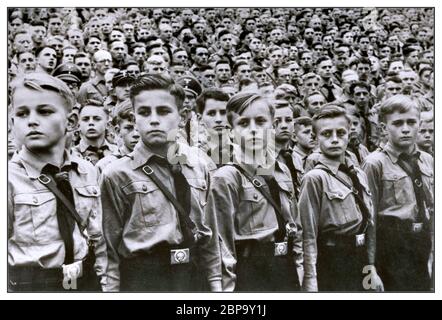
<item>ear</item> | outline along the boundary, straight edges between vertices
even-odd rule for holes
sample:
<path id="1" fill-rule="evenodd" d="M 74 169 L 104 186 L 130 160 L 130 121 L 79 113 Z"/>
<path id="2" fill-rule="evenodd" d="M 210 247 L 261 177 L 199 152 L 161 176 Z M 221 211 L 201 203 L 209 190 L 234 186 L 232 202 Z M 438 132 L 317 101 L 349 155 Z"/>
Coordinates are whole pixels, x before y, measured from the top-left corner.
<path id="1" fill-rule="evenodd" d="M 120 133 L 120 125 L 118 124 L 114 126 L 114 131 L 118 136 Z"/>
<path id="2" fill-rule="evenodd" d="M 77 113 L 73 111 L 72 111 L 68 114 L 67 121 L 68 119 L 67 131 L 70 132 L 71 132 L 77 129 L 78 124 L 79 120 L 79 117 Z"/>
<path id="3" fill-rule="evenodd" d="M 387 130 L 386 129 L 386 124 L 383 122 L 381 122 L 380 121 L 379 126 L 382 130 L 383 131 Z"/>

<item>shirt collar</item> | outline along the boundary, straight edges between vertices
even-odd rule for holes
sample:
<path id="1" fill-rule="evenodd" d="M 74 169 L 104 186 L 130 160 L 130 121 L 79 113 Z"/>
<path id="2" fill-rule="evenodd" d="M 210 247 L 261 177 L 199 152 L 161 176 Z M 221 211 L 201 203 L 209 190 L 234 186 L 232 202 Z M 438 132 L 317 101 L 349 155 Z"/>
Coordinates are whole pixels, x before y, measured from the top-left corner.
<path id="1" fill-rule="evenodd" d="M 28 176 L 32 179 L 37 179 L 41 174 L 42 169 L 49 163 L 41 161 L 40 157 L 28 149 L 24 146 L 21 150 L 17 155 L 22 164 L 26 171 Z M 64 161 L 61 167 L 68 166 L 66 165 L 71 165 L 75 168 L 78 173 L 82 173 L 78 166 L 78 163 L 75 158 L 70 155 L 70 153 L 65 151 L 64 154 Z"/>
<path id="2" fill-rule="evenodd" d="M 306 154 L 303 150 L 302 151 L 296 143 L 293 148 L 294 153 L 295 152 L 303 158 L 303 159 L 307 157 L 308 156 L 307 152 Z"/>
<path id="3" fill-rule="evenodd" d="M 267 153 L 266 162 L 258 165 L 254 164 L 245 163 L 241 160 L 243 159 L 242 154 L 243 154 L 241 148 L 237 144 L 233 144 L 233 163 L 241 166 L 250 176 L 261 175 L 273 175 L 274 170 L 277 169 L 280 171 L 283 171 L 279 162 L 275 160 L 277 156 L 275 151 L 270 148 L 267 149 Z"/>
<path id="4" fill-rule="evenodd" d="M 90 145 L 87 144 L 84 139 L 80 139 L 79 146 L 78 144 L 78 148 L 82 154 L 83 154 Z M 111 146 L 106 139 L 105 139 L 102 145 L 98 147 L 106 146 L 110 149 L 108 150 L 112 150 Z"/>
<path id="5" fill-rule="evenodd" d="M 389 156 L 393 163 L 397 163 L 398 160 L 400 155 L 403 152 L 401 152 L 397 150 L 392 146 L 390 142 L 388 142 L 383 148 L 383 149 L 387 154 Z M 411 154 L 414 155 L 417 153 L 419 153 L 418 156 L 419 160 L 420 158 L 420 154 L 417 148 L 416 145 L 414 145 L 413 150 Z"/>
<path id="6" fill-rule="evenodd" d="M 140 140 L 135 147 L 132 153 L 132 169 L 136 169 L 144 165 L 154 156 L 160 157 L 153 152 Z M 176 142 L 169 147 L 175 149 L 173 153 L 172 151 L 173 159 L 166 159 L 170 163 L 172 162 L 169 160 L 176 160 L 172 163 L 178 163 L 192 168 L 196 165 L 191 161 L 192 154 L 190 152 L 186 152 L 186 145 Z M 199 157 L 195 155 L 196 159 Z"/>
<path id="7" fill-rule="evenodd" d="M 338 173 L 339 169 L 339 167 L 342 163 L 339 161 L 333 160 L 326 157 L 321 153 L 319 157 L 318 162 L 327 168 L 334 174 L 336 175 Z M 345 163 L 351 170 L 354 166 L 353 163 L 350 161 L 348 161 L 348 157 L 346 155 L 345 158 Z"/>

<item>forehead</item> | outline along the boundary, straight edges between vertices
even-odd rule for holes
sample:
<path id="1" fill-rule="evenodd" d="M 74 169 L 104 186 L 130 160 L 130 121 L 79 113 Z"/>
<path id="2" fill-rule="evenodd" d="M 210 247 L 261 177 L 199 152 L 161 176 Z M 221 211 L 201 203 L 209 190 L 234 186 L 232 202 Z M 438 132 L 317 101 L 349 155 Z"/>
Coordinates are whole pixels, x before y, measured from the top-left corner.
<path id="1" fill-rule="evenodd" d="M 55 50 L 51 48 L 45 48 L 41 51 L 40 55 L 48 54 L 53 53 L 51 54 L 56 54 Z"/>
<path id="2" fill-rule="evenodd" d="M 386 115 L 385 118 L 388 121 L 397 121 L 410 119 L 414 119 L 419 120 L 420 118 L 420 114 L 417 108 L 410 108 L 410 110 L 403 112 L 396 111 L 392 113 Z"/>
<path id="3" fill-rule="evenodd" d="M 93 106 L 84 106 L 80 112 L 81 117 L 82 116 L 101 115 L 105 116 L 107 115 L 103 107 Z"/>
<path id="4" fill-rule="evenodd" d="M 262 99 L 260 99 L 253 102 L 248 106 L 246 107 L 240 116 L 242 117 L 251 118 L 262 116 L 266 117 L 271 118 L 270 107 L 267 102 Z"/>
<path id="5" fill-rule="evenodd" d="M 285 106 L 287 107 L 277 108 L 275 110 L 275 117 L 282 117 L 293 116 L 293 112 L 291 108 L 289 106 Z"/>
<path id="6" fill-rule="evenodd" d="M 338 130 L 349 127 L 349 123 L 348 119 L 344 116 L 340 116 L 336 117 L 330 118 L 325 118 L 317 120 L 316 119 L 316 124 L 315 126 L 317 129 L 319 133 L 324 131 L 327 130 Z"/>

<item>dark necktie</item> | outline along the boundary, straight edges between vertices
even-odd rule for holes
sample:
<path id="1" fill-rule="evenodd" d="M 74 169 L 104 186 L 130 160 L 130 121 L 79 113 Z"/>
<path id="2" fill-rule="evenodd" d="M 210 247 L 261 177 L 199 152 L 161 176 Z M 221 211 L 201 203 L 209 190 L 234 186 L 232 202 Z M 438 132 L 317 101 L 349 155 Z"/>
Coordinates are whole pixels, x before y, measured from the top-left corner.
<path id="1" fill-rule="evenodd" d="M 64 264 L 70 264 L 74 262 L 74 244 L 73 233 L 75 225 L 75 222 L 69 211 L 63 203 L 57 197 L 56 200 L 57 206 L 56 211 L 59 230 L 65 246 L 65 255 Z M 48 164 L 42 169 L 42 174 L 47 174 L 53 177 L 60 192 L 74 205 L 74 201 L 73 194 L 71 185 L 69 181 L 69 172 L 72 168 L 72 166 L 65 166 L 60 169 L 54 165 Z"/>
<path id="2" fill-rule="evenodd" d="M 263 175 L 264 180 L 265 180 L 270 192 L 271 196 L 278 207 L 282 210 L 281 205 L 280 195 L 279 192 L 280 188 L 276 180 L 273 176 L 267 175 Z M 275 238 L 277 242 L 282 241 L 286 235 L 285 228 L 284 218 L 279 215 L 275 209 L 275 212 L 278 224 L 278 229 L 276 233 L 275 234 Z"/>
<path id="3" fill-rule="evenodd" d="M 292 151 L 290 150 L 281 150 L 281 155 L 290 171 L 294 190 L 294 192 L 297 200 L 299 195 L 298 189 L 299 187 L 298 182 L 298 178 L 297 174 L 296 169 L 293 162 Z"/>
<path id="4" fill-rule="evenodd" d="M 182 169 L 180 164 L 170 164 L 166 159 L 158 157 L 153 157 L 152 160 L 162 167 L 166 167 L 170 169 L 173 179 L 174 183 L 176 198 L 181 205 L 184 209 L 186 214 L 183 213 L 177 210 L 179 219 L 179 223 L 182 231 L 185 244 L 191 244 L 195 241 L 195 237 L 192 229 L 196 228 L 190 218 L 191 202 L 191 192 L 190 187 L 186 179 L 182 173 Z"/>
<path id="5" fill-rule="evenodd" d="M 412 155 L 404 153 L 400 154 L 399 158 L 398 163 L 411 179 L 412 179 L 415 196 L 418 208 L 418 222 L 423 222 L 425 219 L 425 206 L 424 202 L 425 200 L 425 196 L 424 191 L 422 187 L 422 176 L 420 168 L 418 164 L 418 159 L 421 153 L 417 152 Z"/>
<path id="6" fill-rule="evenodd" d="M 96 154 L 99 160 L 103 158 L 104 156 L 104 152 L 109 149 L 107 145 L 104 145 L 100 147 L 93 146 L 89 145 L 86 150 L 90 151 Z"/>
<path id="7" fill-rule="evenodd" d="M 324 86 L 327 90 L 327 98 L 326 96 L 327 102 L 332 102 L 336 100 L 336 99 L 333 93 L 333 85 L 324 85 Z"/>
<path id="8" fill-rule="evenodd" d="M 351 139 L 350 138 L 348 145 L 349 150 L 355 154 L 360 165 L 361 163 L 362 165 L 362 159 L 359 150 L 359 143 L 360 145 L 359 139 L 355 138 Z"/>
<path id="9" fill-rule="evenodd" d="M 365 228 L 369 219 L 370 213 L 364 201 L 363 200 L 363 194 L 364 190 L 362 185 L 361 184 L 357 175 L 357 173 L 354 167 L 349 168 L 347 165 L 343 164 L 339 165 L 339 170 L 345 174 L 351 179 L 353 187 L 356 190 L 357 194 L 355 197 L 356 202 L 361 212 L 363 219 L 362 223 L 361 225 L 362 229 L 366 229 Z M 366 231 L 359 229 L 363 232 L 365 232 Z"/>

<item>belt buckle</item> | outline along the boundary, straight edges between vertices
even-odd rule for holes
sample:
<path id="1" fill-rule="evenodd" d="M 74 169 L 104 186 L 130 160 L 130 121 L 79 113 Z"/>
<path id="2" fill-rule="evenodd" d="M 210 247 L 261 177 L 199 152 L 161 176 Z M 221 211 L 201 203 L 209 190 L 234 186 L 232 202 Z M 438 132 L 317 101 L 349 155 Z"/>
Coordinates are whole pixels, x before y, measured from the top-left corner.
<path id="1" fill-rule="evenodd" d="M 67 265 L 63 264 L 62 266 L 63 272 L 63 280 L 66 281 L 77 279 L 81 278 L 83 275 L 83 261 L 81 260 Z"/>
<path id="2" fill-rule="evenodd" d="M 418 233 L 422 231 L 423 227 L 423 223 L 412 223 L 412 228 L 411 228 L 413 233 Z"/>
<path id="3" fill-rule="evenodd" d="M 364 233 L 362 234 L 358 234 L 355 236 L 356 240 L 356 247 L 361 247 L 365 245 L 365 235 Z"/>
<path id="4" fill-rule="evenodd" d="M 274 243 L 274 256 L 283 256 L 287 255 L 288 251 L 288 246 L 286 241 L 284 242 L 280 242 Z"/>
<path id="5" fill-rule="evenodd" d="M 189 263 L 190 259 L 190 253 L 189 248 L 186 248 L 182 249 L 174 249 L 170 251 L 171 255 L 171 265 L 182 264 Z"/>

